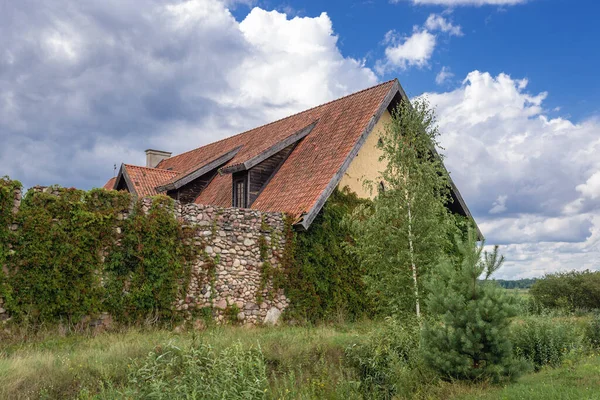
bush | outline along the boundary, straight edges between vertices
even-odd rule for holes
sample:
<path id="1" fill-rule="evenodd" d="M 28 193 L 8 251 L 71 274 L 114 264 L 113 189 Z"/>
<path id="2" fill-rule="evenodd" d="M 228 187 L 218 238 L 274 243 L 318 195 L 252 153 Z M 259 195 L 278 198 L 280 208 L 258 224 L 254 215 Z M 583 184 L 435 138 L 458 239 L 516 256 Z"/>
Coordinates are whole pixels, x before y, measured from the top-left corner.
<path id="1" fill-rule="evenodd" d="M 566 355 L 572 352 L 580 350 L 582 345 L 582 332 L 570 322 L 565 322 L 549 318 L 540 317 L 542 318 L 529 318 L 524 321 L 519 321 L 512 326 L 511 333 L 515 355 L 524 359 L 533 364 L 536 371 L 547 365 L 556 366 L 560 365 Z"/>
<path id="2" fill-rule="evenodd" d="M 419 345 L 420 337 L 418 325 L 400 325 L 395 319 L 388 319 L 384 328 L 371 334 L 365 342 L 352 345 L 345 350 L 346 359 L 350 366 L 354 368 L 360 380 L 360 390 L 366 398 L 390 399 L 397 394 L 404 394 L 414 392 L 422 384 L 422 375 L 429 373 L 422 368 L 422 363 L 420 357 Z"/>
<path id="3" fill-rule="evenodd" d="M 203 343 L 184 349 L 168 344 L 151 352 L 143 363 L 136 365 L 136 369 L 130 376 L 126 397 L 145 399 L 258 399 L 266 397 L 267 385 L 267 375 L 265 361 L 260 348 L 243 349 L 240 342 L 217 352 L 210 344 Z"/>
<path id="4" fill-rule="evenodd" d="M 600 348 L 600 313 L 595 313 L 586 328 L 585 335 L 588 342 L 593 348 Z"/>
<path id="5" fill-rule="evenodd" d="M 592 309 L 600 309 L 600 272 L 593 272 L 588 270 L 583 272 L 575 271 L 546 275 L 545 277 L 536 281 L 530 290 L 531 295 L 541 304 L 546 307 L 567 309 L 571 311 L 577 309 L 591 310 Z"/>

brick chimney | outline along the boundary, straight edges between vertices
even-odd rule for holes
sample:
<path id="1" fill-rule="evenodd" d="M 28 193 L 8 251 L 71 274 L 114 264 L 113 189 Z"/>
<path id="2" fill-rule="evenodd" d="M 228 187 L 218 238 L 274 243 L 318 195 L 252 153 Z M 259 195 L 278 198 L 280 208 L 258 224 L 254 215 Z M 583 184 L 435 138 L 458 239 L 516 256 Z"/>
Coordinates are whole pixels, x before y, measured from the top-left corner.
<path id="1" fill-rule="evenodd" d="M 155 168 L 162 160 L 170 158 L 172 153 L 170 152 L 160 151 L 158 150 L 148 149 L 145 151 L 146 155 L 146 167 L 153 168 Z"/>

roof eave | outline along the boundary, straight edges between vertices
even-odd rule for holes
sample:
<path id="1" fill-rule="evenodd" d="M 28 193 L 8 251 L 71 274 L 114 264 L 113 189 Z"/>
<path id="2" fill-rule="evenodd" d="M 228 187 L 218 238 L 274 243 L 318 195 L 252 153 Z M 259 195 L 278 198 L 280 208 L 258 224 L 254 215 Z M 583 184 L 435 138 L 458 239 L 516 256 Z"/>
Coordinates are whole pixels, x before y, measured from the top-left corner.
<path id="1" fill-rule="evenodd" d="M 201 165 L 196 169 L 183 176 L 175 181 L 155 187 L 158 193 L 178 189 L 214 169 L 215 169 L 234 158 L 242 147 L 243 146 L 237 146 L 237 147 L 206 164 Z"/>
<path id="2" fill-rule="evenodd" d="M 248 170 L 263 161 L 276 154 L 287 147 L 297 142 L 307 136 L 311 132 L 318 122 L 318 119 L 310 124 L 277 143 L 254 157 L 241 163 L 220 169 L 220 172 L 226 174 L 239 172 Z"/>

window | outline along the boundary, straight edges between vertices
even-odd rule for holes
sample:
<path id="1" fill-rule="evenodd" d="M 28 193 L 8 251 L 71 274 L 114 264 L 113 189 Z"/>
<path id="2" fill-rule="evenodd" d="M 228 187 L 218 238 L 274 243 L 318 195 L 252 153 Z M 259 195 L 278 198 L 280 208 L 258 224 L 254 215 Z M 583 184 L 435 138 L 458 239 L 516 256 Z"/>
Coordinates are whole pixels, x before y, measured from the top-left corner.
<path id="1" fill-rule="evenodd" d="M 238 179 L 234 181 L 233 186 L 234 186 L 233 191 L 233 206 L 240 208 L 247 208 L 246 193 L 247 193 L 246 188 L 246 178 L 241 178 L 243 179 Z"/>

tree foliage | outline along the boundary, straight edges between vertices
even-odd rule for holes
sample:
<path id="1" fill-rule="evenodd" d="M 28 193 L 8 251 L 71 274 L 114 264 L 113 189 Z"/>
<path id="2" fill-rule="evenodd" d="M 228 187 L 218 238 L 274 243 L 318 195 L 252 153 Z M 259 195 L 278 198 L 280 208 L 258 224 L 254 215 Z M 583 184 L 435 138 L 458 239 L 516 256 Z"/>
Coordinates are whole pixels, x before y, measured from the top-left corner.
<path id="1" fill-rule="evenodd" d="M 514 359 L 509 334 L 509 318 L 516 315 L 516 310 L 509 295 L 495 283 L 489 281 L 490 276 L 501 267 L 504 258 L 498 254 L 497 245 L 492 253 L 483 253 L 483 245 L 477 246 L 475 234 L 471 231 L 466 242 L 459 242 L 458 246 L 463 256 L 459 265 L 446 260 L 436 266 L 435 275 L 428 283 L 430 290 L 427 302 L 431 318 L 424 326 L 422 334 L 425 361 L 446 379 L 493 380 L 515 377 L 523 370 L 524 364 Z"/>
<path id="2" fill-rule="evenodd" d="M 434 113 L 425 100 L 415 100 L 412 105 L 405 100 L 393 111 L 391 122 L 386 126 L 378 146 L 382 151 L 381 161 L 385 161 L 386 167 L 381 173 L 381 180 L 385 182 L 385 190 L 379 192 L 372 205 L 359 207 L 353 215 L 352 230 L 356 244 L 355 252 L 367 270 L 366 280 L 370 294 L 385 313 L 400 316 L 413 311 L 424 291 L 423 279 L 444 252 L 449 249 L 448 233 L 457 229 L 445 206 L 450 200 L 448 175 L 435 149 L 439 135 Z M 373 186 L 371 182 L 365 184 Z"/>
<path id="3" fill-rule="evenodd" d="M 585 271 L 574 271 L 549 274 L 535 282 L 531 288 L 530 291 L 536 301 L 546 307 L 555 308 L 563 308 L 571 310 L 578 309 L 600 309 L 600 272 L 587 270 Z"/>

